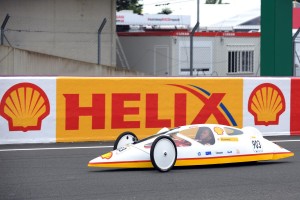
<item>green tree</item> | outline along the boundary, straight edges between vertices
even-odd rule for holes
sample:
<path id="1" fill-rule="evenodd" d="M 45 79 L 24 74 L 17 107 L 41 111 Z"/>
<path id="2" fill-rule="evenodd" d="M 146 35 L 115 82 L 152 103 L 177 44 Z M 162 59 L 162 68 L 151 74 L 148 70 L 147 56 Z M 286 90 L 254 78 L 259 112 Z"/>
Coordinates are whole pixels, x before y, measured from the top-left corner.
<path id="1" fill-rule="evenodd" d="M 160 14 L 164 14 L 168 15 L 172 13 L 172 10 L 169 8 L 163 8 L 161 12 L 157 13 Z"/>
<path id="2" fill-rule="evenodd" d="M 206 2 L 204 3 L 209 4 L 222 4 L 222 0 L 206 0 Z"/>
<path id="3" fill-rule="evenodd" d="M 143 5 L 141 4 L 139 4 L 139 0 L 117 0 L 116 3 L 117 4 L 116 7 L 117 11 L 126 10 L 133 10 L 133 12 L 138 14 L 142 14 Z"/>

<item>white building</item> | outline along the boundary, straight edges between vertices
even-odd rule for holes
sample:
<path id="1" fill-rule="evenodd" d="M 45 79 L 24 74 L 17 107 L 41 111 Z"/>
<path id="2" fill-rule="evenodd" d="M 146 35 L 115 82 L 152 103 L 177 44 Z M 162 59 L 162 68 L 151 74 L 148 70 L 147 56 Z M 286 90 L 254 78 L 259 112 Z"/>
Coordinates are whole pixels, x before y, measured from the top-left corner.
<path id="1" fill-rule="evenodd" d="M 238 32 L 196 32 L 193 41 L 194 50 L 193 53 L 193 76 L 258 76 L 260 73 L 259 69 L 260 55 L 260 33 L 256 32 L 252 33 Z M 121 43 L 127 59 L 128 63 L 132 70 L 143 72 L 148 75 L 161 76 L 190 76 L 190 39 L 189 32 L 185 31 L 155 31 L 157 32 L 118 33 Z"/>

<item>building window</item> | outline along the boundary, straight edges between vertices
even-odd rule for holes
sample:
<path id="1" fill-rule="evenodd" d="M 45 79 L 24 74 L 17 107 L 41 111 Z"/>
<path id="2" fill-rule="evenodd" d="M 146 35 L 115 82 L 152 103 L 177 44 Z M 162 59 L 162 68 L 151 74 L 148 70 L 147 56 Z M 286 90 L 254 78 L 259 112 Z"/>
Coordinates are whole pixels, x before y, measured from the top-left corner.
<path id="1" fill-rule="evenodd" d="M 248 72 L 253 73 L 254 65 L 254 50 L 232 50 L 228 51 L 228 73 L 246 73 Z"/>
<path id="2" fill-rule="evenodd" d="M 212 48 L 212 42 L 208 41 L 194 41 L 193 52 L 193 74 L 194 76 L 210 74 L 212 73 L 212 62 L 213 57 Z M 190 75 L 190 42 L 186 40 L 179 42 L 179 75 Z"/>

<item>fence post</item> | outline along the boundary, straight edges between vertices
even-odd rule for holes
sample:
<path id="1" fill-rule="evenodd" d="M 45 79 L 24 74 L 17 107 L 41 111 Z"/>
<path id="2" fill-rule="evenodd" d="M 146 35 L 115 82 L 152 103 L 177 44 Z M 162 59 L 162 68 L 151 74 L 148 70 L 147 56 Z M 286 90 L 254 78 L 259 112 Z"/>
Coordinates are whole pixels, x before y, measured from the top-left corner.
<path id="1" fill-rule="evenodd" d="M 193 49 L 194 51 L 193 46 L 193 38 L 195 31 L 198 29 L 199 23 L 198 21 L 192 30 L 192 32 L 190 34 L 190 76 L 193 76 Z"/>
<path id="2" fill-rule="evenodd" d="M 10 16 L 8 15 L 10 14 L 7 14 L 1 26 L 1 45 L 3 45 L 4 41 L 4 30 Z"/>
<path id="3" fill-rule="evenodd" d="M 107 18 L 104 18 L 98 30 L 98 55 L 97 64 L 100 64 L 101 62 L 101 33 L 105 25 L 107 20 L 105 19 Z"/>

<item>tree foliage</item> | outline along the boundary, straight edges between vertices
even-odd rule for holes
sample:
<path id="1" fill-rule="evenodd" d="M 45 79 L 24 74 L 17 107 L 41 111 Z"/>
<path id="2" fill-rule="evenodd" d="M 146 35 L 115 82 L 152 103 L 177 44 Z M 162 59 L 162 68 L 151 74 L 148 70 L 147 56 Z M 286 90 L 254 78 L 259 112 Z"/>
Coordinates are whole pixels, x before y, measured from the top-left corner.
<path id="1" fill-rule="evenodd" d="M 204 3 L 209 4 L 222 4 L 222 0 L 206 0 L 206 2 Z"/>
<path id="2" fill-rule="evenodd" d="M 168 15 L 172 13 L 172 10 L 169 8 L 164 8 L 161 10 L 162 11 L 157 14 L 164 14 Z"/>
<path id="3" fill-rule="evenodd" d="M 116 7 L 117 11 L 126 10 L 133 10 L 133 12 L 138 14 L 142 14 L 143 5 L 141 4 L 139 4 L 139 0 L 116 0 L 116 5 L 117 3 Z"/>

